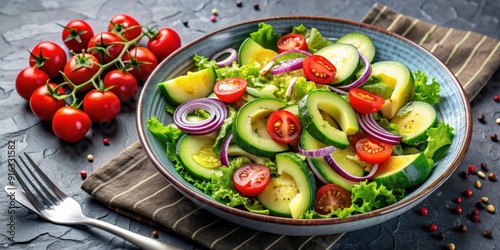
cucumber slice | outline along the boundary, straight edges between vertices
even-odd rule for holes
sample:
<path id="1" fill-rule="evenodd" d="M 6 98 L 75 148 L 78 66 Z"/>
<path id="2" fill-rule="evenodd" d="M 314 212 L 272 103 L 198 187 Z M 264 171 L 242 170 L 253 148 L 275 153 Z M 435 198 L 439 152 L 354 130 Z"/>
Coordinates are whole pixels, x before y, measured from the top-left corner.
<path id="1" fill-rule="evenodd" d="M 392 156 L 387 160 L 379 165 L 378 171 L 373 180 L 374 181 L 384 185 L 389 189 L 400 188 L 407 188 L 415 186 L 426 180 L 430 173 L 433 167 L 433 161 L 426 158 L 424 153 L 410 155 Z"/>
<path id="2" fill-rule="evenodd" d="M 272 50 L 263 47 L 252 39 L 247 37 L 240 46 L 238 53 L 238 61 L 240 65 L 244 65 L 252 61 L 258 62 L 262 67 L 266 64 L 276 56 L 279 54 Z"/>
<path id="3" fill-rule="evenodd" d="M 352 186 L 359 182 L 350 181 L 346 179 L 339 175 L 331 168 L 323 157 L 317 157 L 309 159 L 313 166 L 316 170 L 319 175 L 325 180 L 330 183 L 336 184 L 347 190 L 351 190 Z M 355 150 L 350 147 L 344 150 L 338 150 L 332 154 L 337 162 L 347 171 L 352 174 L 356 176 L 364 176 L 364 171 L 363 167 L 360 163 L 350 159 L 346 156 L 352 156 L 356 155 Z M 304 129 L 300 138 L 300 146 L 304 149 L 309 150 L 313 150 L 325 147 L 325 145 L 315 139 Z"/>
<path id="4" fill-rule="evenodd" d="M 355 134 L 359 129 L 359 125 L 354 111 L 347 101 L 334 92 L 321 90 L 314 90 L 304 97 L 299 103 L 299 117 L 304 128 L 317 140 L 326 145 L 332 145 L 338 148 L 344 149 L 349 146 L 349 142 L 347 136 Z M 329 122 L 325 120 L 321 114 L 322 111 L 334 119 L 341 129 L 336 128 Z"/>
<path id="5" fill-rule="evenodd" d="M 179 157 L 181 163 L 189 173 L 198 178 L 206 180 L 210 180 L 211 174 L 220 175 L 223 173 L 218 169 L 221 165 L 218 155 L 213 152 L 212 147 L 215 141 L 214 135 L 208 135 L 198 136 L 186 134 L 179 139 L 176 148 L 176 153 Z"/>
<path id="6" fill-rule="evenodd" d="M 380 111 L 385 118 L 390 119 L 407 103 L 413 98 L 415 87 L 414 79 L 412 74 L 406 65 L 396 61 L 382 61 L 372 64 L 372 76 L 376 76 L 380 78 L 382 82 L 394 89 L 391 95 L 390 99 L 386 100 Z"/>
<path id="7" fill-rule="evenodd" d="M 282 110 L 286 110 L 292 113 L 297 117 L 299 117 L 299 113 L 298 106 L 297 104 L 291 104 L 287 106 Z"/>
<path id="8" fill-rule="evenodd" d="M 352 32 L 343 36 L 336 41 L 336 43 L 341 43 L 350 44 L 354 46 L 358 49 L 358 51 L 364 54 L 370 62 L 372 62 L 375 55 L 376 50 L 374 45 L 373 42 L 370 37 L 365 34 L 358 32 Z"/>
<path id="9" fill-rule="evenodd" d="M 279 177 L 271 178 L 270 182 L 264 191 L 256 197 L 264 207 L 268 208 L 270 212 L 276 215 L 297 218 L 305 212 L 312 206 L 314 199 L 316 187 L 314 175 L 303 160 L 294 153 L 283 153 L 276 155 L 276 160 Z"/>
<path id="10" fill-rule="evenodd" d="M 243 150 L 236 145 L 234 144 L 232 144 L 228 146 L 227 154 L 230 156 L 244 156 L 248 158 L 253 162 L 264 165 L 266 164 L 266 158 L 259 157 L 251 154 L 246 151 Z"/>
<path id="11" fill-rule="evenodd" d="M 166 99 L 169 102 L 174 105 L 178 105 L 184 102 L 189 100 L 201 98 L 206 97 L 212 93 L 214 86 L 216 82 L 216 73 L 214 68 L 210 67 L 196 72 L 189 72 L 185 75 L 159 83 L 158 86 L 162 94 Z"/>
<path id="12" fill-rule="evenodd" d="M 330 61 L 335 67 L 337 71 L 334 79 L 331 84 L 339 84 L 339 85 L 348 83 L 355 75 L 360 63 L 360 59 L 358 49 L 352 45 L 348 44 L 337 43 L 339 44 L 333 44 L 319 50 L 314 54 L 320 55 L 324 57 Z"/>
<path id="13" fill-rule="evenodd" d="M 266 129 L 267 119 L 271 113 L 285 107 L 286 103 L 280 100 L 272 98 L 258 98 L 243 105 L 237 113 L 232 127 L 233 139 L 236 145 L 242 149 L 254 155 L 264 157 L 274 157 L 274 154 L 288 150 L 288 144 L 281 144 L 272 140 Z"/>
<path id="14" fill-rule="evenodd" d="M 421 101 L 412 101 L 403 106 L 394 117 L 390 122 L 393 123 L 398 127 L 399 134 L 403 136 L 402 142 L 414 146 L 426 142 L 427 138 L 427 130 L 438 122 L 437 113 L 435 109 L 431 104 Z"/>

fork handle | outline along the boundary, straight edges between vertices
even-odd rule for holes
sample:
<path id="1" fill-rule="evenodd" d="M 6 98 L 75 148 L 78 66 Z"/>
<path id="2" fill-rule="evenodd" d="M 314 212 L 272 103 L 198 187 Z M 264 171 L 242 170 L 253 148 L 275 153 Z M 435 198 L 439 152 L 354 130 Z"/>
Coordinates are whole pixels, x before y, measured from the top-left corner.
<path id="1" fill-rule="evenodd" d="M 84 223 L 89 226 L 92 226 L 98 228 L 116 235 L 126 240 L 143 249 L 181 249 L 179 248 L 165 243 L 142 235 L 135 233 L 112 224 L 102 221 L 91 218 L 88 218 Z"/>

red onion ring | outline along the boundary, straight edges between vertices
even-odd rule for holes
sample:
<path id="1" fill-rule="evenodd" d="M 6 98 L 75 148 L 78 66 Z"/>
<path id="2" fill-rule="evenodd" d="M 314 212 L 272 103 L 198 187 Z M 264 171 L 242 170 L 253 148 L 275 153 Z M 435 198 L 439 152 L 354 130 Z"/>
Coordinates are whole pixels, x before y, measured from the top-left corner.
<path id="1" fill-rule="evenodd" d="M 273 67 L 272 66 L 271 72 L 273 75 L 280 74 L 296 70 L 302 68 L 302 64 L 304 60 L 304 58 L 300 57 L 296 58 L 294 58 L 284 61 Z"/>
<path id="2" fill-rule="evenodd" d="M 321 157 L 332 154 L 332 153 L 336 151 L 336 148 L 332 146 L 328 146 L 321 148 L 312 150 L 308 150 L 304 149 L 299 145 L 298 146 L 298 152 L 303 155 L 307 157 Z"/>
<path id="3" fill-rule="evenodd" d="M 220 67 L 228 66 L 232 65 L 233 62 L 237 61 L 238 57 L 238 54 L 236 50 L 232 48 L 227 48 L 214 53 L 209 59 L 211 60 L 215 60 L 217 65 Z M 227 53 L 230 55 L 221 61 L 217 61 L 218 58 Z"/>
<path id="4" fill-rule="evenodd" d="M 364 133 L 382 142 L 387 143 L 393 145 L 397 145 L 401 141 L 402 137 L 398 135 L 392 133 L 382 128 L 374 119 L 372 114 L 361 114 L 356 112 L 357 117 L 360 128 Z"/>
<path id="5" fill-rule="evenodd" d="M 344 95 L 348 95 L 348 92 L 344 90 L 342 90 L 336 87 L 330 86 L 329 85 L 329 89 L 332 91 L 338 93 L 336 94 Z"/>
<path id="6" fill-rule="evenodd" d="M 290 96 L 292 95 L 293 87 L 295 84 L 298 78 L 295 75 L 291 80 L 289 84 L 285 93 L 286 96 Z"/>
<path id="7" fill-rule="evenodd" d="M 338 164 L 335 160 L 331 155 L 326 155 L 328 156 L 324 156 L 324 158 L 331 168 L 338 174 L 344 178 L 351 181 L 361 181 L 368 180 L 374 177 L 378 170 L 379 166 L 379 164 L 374 164 L 369 174 L 365 176 L 355 176 L 348 172 Z"/>
<path id="8" fill-rule="evenodd" d="M 369 78 L 372 72 L 371 65 L 369 61 L 363 53 L 359 52 L 362 64 L 365 66 L 365 69 L 361 76 L 349 85 L 338 86 L 334 86 L 337 88 L 341 90 L 345 90 L 346 91 L 352 88 L 356 88 L 360 86 L 366 82 Z"/>
<path id="9" fill-rule="evenodd" d="M 228 152 L 228 148 L 233 137 L 233 133 L 229 133 L 221 146 L 220 157 L 221 165 L 229 167 L 230 163 L 229 164 Z"/>
<path id="10" fill-rule="evenodd" d="M 202 135 L 208 134 L 213 132 L 219 129 L 223 123 L 226 118 L 228 113 L 226 105 L 221 101 L 217 99 L 213 98 L 201 98 L 187 101 L 178 106 L 175 111 L 173 117 L 173 121 L 180 129 L 189 134 Z M 189 121 L 187 118 L 190 113 L 199 109 L 207 111 L 210 115 L 207 119 L 200 121 Z"/>
<path id="11" fill-rule="evenodd" d="M 299 53 L 307 56 L 311 56 L 312 54 L 310 52 L 302 50 L 294 49 L 286 51 L 285 51 L 281 53 L 274 57 L 271 61 L 275 61 L 282 56 L 287 54 L 294 53 Z"/>

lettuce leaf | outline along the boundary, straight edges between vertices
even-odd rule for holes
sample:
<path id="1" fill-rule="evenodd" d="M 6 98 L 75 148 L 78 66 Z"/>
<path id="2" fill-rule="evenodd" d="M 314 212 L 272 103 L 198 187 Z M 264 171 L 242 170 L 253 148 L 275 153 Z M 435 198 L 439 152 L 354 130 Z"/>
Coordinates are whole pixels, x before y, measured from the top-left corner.
<path id="1" fill-rule="evenodd" d="M 425 101 L 431 104 L 437 104 L 441 98 L 440 93 L 441 89 L 439 84 L 434 77 L 428 85 L 428 77 L 425 73 L 418 69 L 414 74 L 415 78 L 415 94 L 414 92 L 413 100 Z"/>
<path id="2" fill-rule="evenodd" d="M 427 139 L 427 147 L 423 150 L 426 157 L 435 161 L 435 162 L 442 158 L 451 144 L 454 136 L 453 128 L 444 122 L 440 122 L 437 126 L 432 128 L 428 129 L 427 134 L 428 138 Z"/>
<path id="3" fill-rule="evenodd" d="M 233 107 L 229 106 L 228 105 L 229 110 L 227 118 L 224 121 L 220 128 L 214 143 L 213 147 L 213 151 L 218 154 L 220 154 L 221 147 L 224 141 L 227 136 L 231 131 L 233 122 L 236 115 L 236 111 Z"/>
<path id="4" fill-rule="evenodd" d="M 314 53 L 318 51 L 320 49 L 333 44 L 333 42 L 329 41 L 323 37 L 323 35 L 315 28 L 308 29 L 308 28 L 301 24 L 302 25 L 294 27 L 293 26 L 292 33 L 296 33 L 304 35 L 306 38 L 307 43 L 309 52 Z"/>
<path id="5" fill-rule="evenodd" d="M 277 43 L 280 38 L 281 38 L 281 34 L 277 34 L 274 32 L 274 28 L 269 24 L 263 23 L 259 23 L 258 26 L 258 30 L 251 33 L 250 34 L 250 38 L 265 48 L 270 49 L 277 51 Z"/>
<path id="6" fill-rule="evenodd" d="M 173 122 L 167 125 L 163 124 L 154 116 L 148 119 L 146 124 L 148 130 L 152 133 L 155 138 L 165 145 L 167 158 L 171 161 L 177 161 L 176 146 L 177 142 L 184 133 L 184 132 L 177 127 Z"/>

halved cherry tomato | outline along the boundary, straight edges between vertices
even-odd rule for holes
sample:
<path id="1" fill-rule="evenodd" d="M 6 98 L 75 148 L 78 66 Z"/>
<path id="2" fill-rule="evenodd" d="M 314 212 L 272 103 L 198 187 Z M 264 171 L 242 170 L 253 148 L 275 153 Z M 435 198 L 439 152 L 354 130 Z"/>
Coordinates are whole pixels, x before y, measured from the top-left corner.
<path id="1" fill-rule="evenodd" d="M 268 168 L 262 164 L 250 163 L 251 164 L 246 164 L 235 170 L 233 177 L 233 183 L 236 189 L 242 194 L 248 196 L 256 196 L 262 192 L 267 186 L 270 180 L 270 172 Z"/>
<path id="2" fill-rule="evenodd" d="M 369 163 L 375 164 L 383 162 L 389 158 L 392 154 L 393 146 L 379 141 L 372 138 L 367 137 L 359 140 L 355 145 L 357 154 L 360 158 L 362 160 Z"/>
<path id="3" fill-rule="evenodd" d="M 326 184 L 317 190 L 314 202 L 314 209 L 317 213 L 325 215 L 340 208 L 341 209 L 351 206 L 352 202 L 351 195 L 348 191 L 339 186 L 335 184 Z"/>
<path id="4" fill-rule="evenodd" d="M 214 92 L 217 97 L 222 101 L 228 103 L 233 103 L 241 99 L 244 94 L 246 90 L 247 85 L 247 81 L 242 78 L 228 78 L 217 82 L 214 86 Z"/>
<path id="5" fill-rule="evenodd" d="M 290 33 L 280 38 L 277 43 L 278 51 L 281 53 L 290 50 L 295 49 L 307 51 L 308 49 L 306 38 L 301 34 Z"/>
<path id="6" fill-rule="evenodd" d="M 314 82 L 322 84 L 327 84 L 331 83 L 334 79 L 336 74 L 336 68 L 329 60 L 324 57 L 320 55 L 313 55 L 305 58 L 303 62 L 303 71 L 307 79 Z"/>
<path id="7" fill-rule="evenodd" d="M 301 124 L 297 117 L 292 113 L 288 111 L 284 110 L 279 110 L 273 112 L 268 119 L 266 128 L 272 139 L 277 142 L 287 144 L 285 143 L 290 143 L 298 139 L 301 132 Z"/>
<path id="8" fill-rule="evenodd" d="M 384 98 L 376 94 L 357 88 L 351 88 L 348 93 L 348 100 L 350 104 L 356 111 L 364 114 L 368 114 L 376 112 L 381 109 L 385 102 Z"/>

